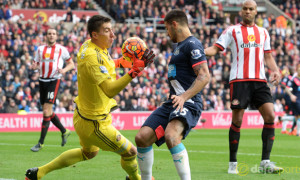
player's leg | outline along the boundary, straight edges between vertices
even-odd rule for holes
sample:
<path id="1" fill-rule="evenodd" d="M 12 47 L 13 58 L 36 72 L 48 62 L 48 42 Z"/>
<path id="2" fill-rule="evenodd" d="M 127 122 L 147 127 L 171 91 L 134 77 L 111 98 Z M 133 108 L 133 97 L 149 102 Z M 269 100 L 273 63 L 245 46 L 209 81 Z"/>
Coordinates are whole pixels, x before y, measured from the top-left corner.
<path id="1" fill-rule="evenodd" d="M 154 160 L 154 157 L 152 145 L 154 142 L 158 146 L 159 146 L 165 142 L 164 133 L 165 133 L 165 129 L 169 121 L 169 116 L 171 109 L 172 111 L 172 106 L 164 104 L 162 106 L 157 109 L 153 112 L 151 114 L 147 119 L 137 134 L 135 138 L 135 140 L 137 147 L 138 154 L 137 156 L 142 178 L 144 180 L 151 180 L 152 176 L 152 168 Z"/>
<path id="2" fill-rule="evenodd" d="M 52 90 L 50 89 L 49 88 L 49 82 L 47 82 L 39 81 L 40 85 L 40 90 L 39 88 L 40 94 L 40 100 L 42 105 L 43 111 L 43 119 L 42 123 L 40 139 L 39 138 L 38 144 L 37 144 L 31 148 L 31 151 L 36 152 L 40 150 L 44 145 L 44 141 L 47 134 L 50 123 L 51 118 L 50 118 L 52 110 L 52 104 L 48 104 L 47 97 L 48 92 Z"/>
<path id="3" fill-rule="evenodd" d="M 166 143 L 172 155 L 173 161 L 176 168 L 177 172 L 180 177 L 181 180 L 190 180 L 191 178 L 190 168 L 188 155 L 187 151 L 185 147 L 181 141 L 183 138 L 183 131 L 184 133 L 186 127 L 186 123 L 184 123 L 180 120 L 176 119 L 173 119 L 168 125 L 165 132 L 165 137 Z"/>
<path id="4" fill-rule="evenodd" d="M 37 168 L 32 168 L 27 170 L 26 175 L 29 179 L 40 179 L 47 174 L 55 170 L 70 166 L 78 162 L 91 159 L 96 156 L 99 150 L 99 148 L 90 144 L 87 139 L 89 135 L 93 133 L 93 128 L 90 128 L 89 122 L 82 120 L 78 115 L 76 110 L 73 117 L 74 125 L 75 129 L 80 139 L 80 143 L 83 148 L 82 149 L 78 148 L 68 150 L 64 152 L 56 158 L 47 164 Z"/>
<path id="5" fill-rule="evenodd" d="M 70 135 L 70 131 L 64 128 L 65 127 L 61 124 L 60 120 L 56 114 L 52 111 L 52 106 L 51 109 L 51 122 L 61 131 L 62 135 L 61 134 L 62 140 L 61 146 L 64 146 L 66 144 L 68 136 Z M 60 83 L 60 82 L 59 78 L 58 80 L 52 81 L 49 82 L 49 88 L 48 86 L 49 91 L 47 95 L 47 102 L 50 103 L 54 104 L 55 103 L 58 92 L 59 87 Z"/>
<path id="6" fill-rule="evenodd" d="M 229 144 L 230 156 L 228 173 L 231 174 L 238 174 L 237 163 L 237 154 L 239 145 L 240 137 L 240 129 L 242 122 L 244 111 L 244 109 L 232 109 L 232 122 L 229 131 Z"/>
<path id="7" fill-rule="evenodd" d="M 266 83 L 260 82 L 255 82 L 255 93 L 254 93 L 252 98 L 252 102 L 259 111 L 262 116 L 264 120 L 264 124 L 261 136 L 262 140 L 262 160 L 260 164 L 260 171 L 270 173 L 277 173 L 282 171 L 283 169 L 279 167 L 276 167 L 274 163 L 270 162 L 270 155 L 275 137 L 275 132 L 274 125 L 275 115 L 273 101 L 271 94 L 270 88 L 268 87 Z"/>
<path id="8" fill-rule="evenodd" d="M 137 151 L 138 151 L 137 155 L 139 167 L 141 172 L 141 176 L 143 180 L 151 180 L 152 176 L 152 168 L 154 160 L 154 155 L 153 151 L 152 144 L 157 141 L 157 138 L 153 129 L 148 126 L 142 126 L 135 138 L 135 140 L 137 147 Z"/>
<path id="9" fill-rule="evenodd" d="M 237 167 L 237 154 L 239 145 L 240 135 L 240 129 L 242 122 L 244 111 L 247 107 L 249 103 L 251 94 L 251 84 L 248 82 L 235 82 L 230 84 L 230 96 L 231 100 L 232 118 L 232 122 L 229 131 L 229 144 L 230 156 L 228 172 L 230 174 L 237 174 L 239 173 Z"/>

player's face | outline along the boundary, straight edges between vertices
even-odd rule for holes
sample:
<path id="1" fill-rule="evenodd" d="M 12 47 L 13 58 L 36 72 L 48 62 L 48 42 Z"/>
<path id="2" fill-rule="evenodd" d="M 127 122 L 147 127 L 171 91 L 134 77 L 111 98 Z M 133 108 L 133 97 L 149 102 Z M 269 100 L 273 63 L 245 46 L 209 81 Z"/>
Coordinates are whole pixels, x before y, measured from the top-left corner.
<path id="1" fill-rule="evenodd" d="M 57 38 L 57 34 L 55 29 L 49 29 L 47 32 L 47 43 L 50 45 L 52 45 L 56 42 Z"/>
<path id="2" fill-rule="evenodd" d="M 173 24 L 169 24 L 166 22 L 164 23 L 167 31 L 167 33 L 170 38 L 172 42 L 177 43 L 177 38 L 175 30 L 173 26 L 171 25 Z"/>
<path id="3" fill-rule="evenodd" d="M 248 1 L 244 3 L 241 11 L 242 13 L 242 18 L 244 23 L 248 25 L 252 25 L 252 24 L 254 21 L 255 17 L 257 13 L 256 4 L 254 1 Z"/>
<path id="4" fill-rule="evenodd" d="M 112 29 L 112 26 L 110 22 L 106 23 L 104 23 L 101 27 L 99 32 L 97 34 L 95 31 L 95 35 L 94 38 L 95 38 L 102 49 L 106 49 L 111 47 L 113 42 L 115 38 L 115 35 Z"/>

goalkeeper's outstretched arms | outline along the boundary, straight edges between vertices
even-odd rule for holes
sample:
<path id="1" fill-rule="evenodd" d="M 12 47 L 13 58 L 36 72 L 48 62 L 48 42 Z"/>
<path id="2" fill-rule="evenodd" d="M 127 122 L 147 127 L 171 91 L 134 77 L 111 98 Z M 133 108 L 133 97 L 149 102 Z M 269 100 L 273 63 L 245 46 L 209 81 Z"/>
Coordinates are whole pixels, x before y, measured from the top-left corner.
<path id="1" fill-rule="evenodd" d="M 142 56 L 141 60 L 137 58 L 137 54 L 136 57 L 133 58 L 133 64 L 131 70 L 126 74 L 117 80 L 114 80 L 108 79 L 99 84 L 100 87 L 106 95 L 107 96 L 111 98 L 112 98 L 116 95 L 127 86 L 127 84 L 141 72 L 146 67 L 153 62 L 154 56 L 156 55 L 152 53 L 154 52 L 147 49 L 146 50 L 143 56 Z"/>
<path id="2" fill-rule="evenodd" d="M 114 59 L 115 67 L 116 68 L 131 68 L 132 66 L 132 62 L 125 60 L 123 56 L 117 59 Z"/>

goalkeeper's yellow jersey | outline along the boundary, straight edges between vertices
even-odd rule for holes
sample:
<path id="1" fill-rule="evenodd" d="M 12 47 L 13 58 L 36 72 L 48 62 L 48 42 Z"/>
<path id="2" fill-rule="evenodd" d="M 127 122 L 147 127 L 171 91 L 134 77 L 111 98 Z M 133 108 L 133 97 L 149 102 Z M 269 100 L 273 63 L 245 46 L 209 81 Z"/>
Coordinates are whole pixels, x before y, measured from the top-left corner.
<path id="1" fill-rule="evenodd" d="M 102 82 L 108 79 L 116 80 L 115 64 L 108 53 L 107 49 L 102 49 L 95 44 L 90 41 L 92 40 L 87 40 L 81 47 L 77 55 L 77 59 L 78 67 L 77 65 L 78 73 L 78 95 L 75 99 L 75 102 L 79 111 L 81 115 L 89 119 L 97 120 L 104 118 L 108 114 L 109 114 L 112 108 L 117 106 L 116 101 L 112 98 L 107 97 L 99 86 Z"/>

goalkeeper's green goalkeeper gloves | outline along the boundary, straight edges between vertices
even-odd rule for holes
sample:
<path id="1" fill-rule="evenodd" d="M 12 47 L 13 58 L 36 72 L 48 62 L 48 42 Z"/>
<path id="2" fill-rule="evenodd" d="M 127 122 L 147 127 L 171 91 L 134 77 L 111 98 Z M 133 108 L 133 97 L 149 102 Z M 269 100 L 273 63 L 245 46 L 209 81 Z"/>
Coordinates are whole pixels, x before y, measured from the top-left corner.
<path id="1" fill-rule="evenodd" d="M 135 55 L 133 58 L 133 65 L 131 69 L 128 73 L 132 78 L 135 78 L 144 68 L 148 65 L 152 63 L 155 56 L 155 55 L 152 50 L 146 49 L 141 59 L 138 59 L 136 52 L 135 53 L 134 51 Z"/>

